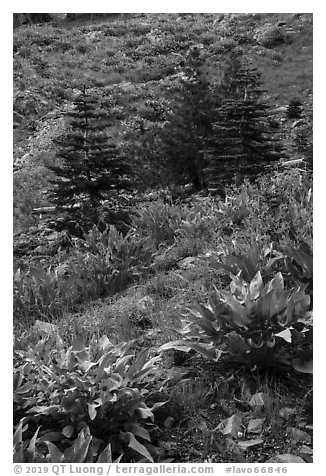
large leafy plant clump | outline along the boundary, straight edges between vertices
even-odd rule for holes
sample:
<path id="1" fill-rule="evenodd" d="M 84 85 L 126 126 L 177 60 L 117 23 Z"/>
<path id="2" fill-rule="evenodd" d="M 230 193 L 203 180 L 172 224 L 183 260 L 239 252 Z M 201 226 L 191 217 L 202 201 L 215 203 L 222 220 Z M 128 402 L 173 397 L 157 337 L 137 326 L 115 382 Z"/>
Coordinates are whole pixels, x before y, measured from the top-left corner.
<path id="1" fill-rule="evenodd" d="M 135 461 L 143 459 L 153 462 L 152 457 L 146 446 L 150 439 L 150 430 L 154 427 L 154 410 L 164 403 L 156 403 L 151 409 L 146 403 L 149 382 L 148 376 L 156 372 L 156 363 L 159 357 L 149 357 L 148 350 L 143 350 L 137 356 L 132 349 L 133 342 L 113 345 L 105 335 L 97 342 L 94 338 L 86 347 L 80 336 L 75 337 L 71 347 L 67 350 L 57 337 L 44 338 L 34 348 L 20 349 L 24 346 L 18 339 L 15 343 L 14 404 L 16 419 L 14 442 L 14 462 L 109 462 L 114 459 L 123 457 L 125 461 Z"/>
<path id="2" fill-rule="evenodd" d="M 95 293 L 113 294 L 121 290 L 127 286 L 133 278 L 138 277 L 151 261 L 152 255 L 147 238 L 140 238 L 131 232 L 124 236 L 112 225 L 105 229 L 102 234 L 95 225 L 90 232 L 86 235 L 84 240 L 77 240 L 77 244 L 71 258 L 70 265 L 74 271 L 87 281 L 89 287 L 93 287 Z"/>
<path id="3" fill-rule="evenodd" d="M 284 245 L 298 246 L 302 242 L 312 245 L 313 232 L 312 221 L 313 202 L 312 177 L 311 172 L 294 168 L 290 170 L 273 171 L 266 176 L 259 177 L 255 182 L 246 180 L 241 183 L 226 187 L 225 191 L 226 195 L 225 203 L 219 204 L 224 216 L 225 225 L 222 229 L 224 236 L 229 226 L 232 238 L 239 242 L 244 240 L 259 243 L 262 247 L 272 242 Z"/>
<path id="4" fill-rule="evenodd" d="M 73 310 L 76 305 L 103 295 L 111 295 L 125 288 L 134 279 L 140 276 L 152 260 L 152 253 L 145 238 L 141 238 L 130 233 L 124 236 L 116 230 L 115 226 L 109 226 L 101 233 L 95 225 L 82 239 L 75 239 L 74 245 L 58 266 L 50 266 L 46 269 L 41 265 L 32 265 L 25 271 L 19 268 L 14 273 L 14 314 L 17 322 L 25 319 L 46 318 L 55 319 L 62 315 L 63 310 Z"/>
<path id="5" fill-rule="evenodd" d="M 272 367 L 284 370 L 294 368 L 298 371 L 310 373 L 312 357 L 311 351 L 312 335 L 312 327 L 311 316 L 309 312 L 310 296 L 305 293 L 305 286 L 300 286 L 294 290 L 285 290 L 283 277 L 280 271 L 268 282 L 264 283 L 260 271 L 257 271 L 254 277 L 248 282 L 239 275 L 232 275 L 232 281 L 230 285 L 230 291 L 220 291 L 215 287 L 211 293 L 208 306 L 199 306 L 189 309 L 190 314 L 184 322 L 183 328 L 179 332 L 183 335 L 183 339 L 164 345 L 162 350 L 172 348 L 187 351 L 192 349 L 213 360 L 217 361 L 223 354 L 227 354 L 231 360 L 235 360 L 252 370 L 265 370 Z"/>
<path id="6" fill-rule="evenodd" d="M 313 293 L 313 255 L 312 250 L 308 244 L 302 241 L 299 246 L 295 247 L 289 245 L 280 247 L 276 250 L 273 250 L 271 254 L 273 256 L 270 262 L 273 263 L 280 261 L 280 260 L 284 262 L 285 268 L 289 278 L 293 282 L 297 284 L 301 283 L 307 285 L 307 289 L 312 299 Z"/>
<path id="7" fill-rule="evenodd" d="M 155 251 L 157 250 L 162 243 L 171 244 L 173 243 L 176 235 L 176 229 L 181 220 L 181 211 L 178 207 L 159 199 L 153 202 L 138 207 L 133 216 L 132 225 L 136 232 L 140 236 L 149 238 Z"/>

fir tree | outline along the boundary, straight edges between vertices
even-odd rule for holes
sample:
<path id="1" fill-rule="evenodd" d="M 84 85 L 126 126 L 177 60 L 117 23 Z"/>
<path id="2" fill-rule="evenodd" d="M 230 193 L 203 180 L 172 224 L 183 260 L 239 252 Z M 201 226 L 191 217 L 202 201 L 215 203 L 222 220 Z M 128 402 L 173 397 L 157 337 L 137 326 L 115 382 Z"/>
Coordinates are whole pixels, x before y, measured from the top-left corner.
<path id="1" fill-rule="evenodd" d="M 161 139 L 163 154 L 168 166 L 173 172 L 173 178 L 176 182 L 180 181 L 191 182 L 195 190 L 206 188 L 205 180 L 203 172 L 205 167 L 205 160 L 203 150 L 203 138 L 205 138 L 210 131 L 209 83 L 205 69 L 205 59 L 199 47 L 193 47 L 188 53 L 182 65 L 181 80 L 180 90 L 174 99 L 173 107 L 164 127 Z"/>
<path id="2" fill-rule="evenodd" d="M 78 98 L 74 102 L 74 109 L 68 113 L 69 123 L 69 131 L 62 140 L 58 142 L 59 149 L 57 155 L 60 165 L 54 165 L 49 167 L 55 175 L 50 193 L 50 198 L 57 207 L 58 211 L 65 214 L 69 222 L 82 227 L 88 228 L 98 220 L 98 211 L 101 201 L 109 197 L 110 192 L 128 187 L 129 182 L 128 175 L 130 173 L 129 166 L 116 145 L 108 135 L 107 129 L 110 124 L 110 117 L 107 111 L 99 108 L 97 99 L 91 95 L 87 89 L 83 87 Z"/>
<path id="3" fill-rule="evenodd" d="M 209 178 L 210 185 L 216 186 L 219 182 L 232 179 L 236 176 L 254 176 L 263 171 L 264 166 L 276 160 L 280 159 L 282 150 L 279 139 L 270 125 L 269 121 L 273 113 L 271 107 L 262 100 L 263 92 L 260 88 L 260 75 L 257 70 L 243 66 L 240 59 L 232 59 L 225 72 L 224 79 L 221 85 L 222 102 L 213 112 L 214 118 L 212 126 L 213 133 L 207 138 L 205 146 L 207 163 L 206 173 Z"/>

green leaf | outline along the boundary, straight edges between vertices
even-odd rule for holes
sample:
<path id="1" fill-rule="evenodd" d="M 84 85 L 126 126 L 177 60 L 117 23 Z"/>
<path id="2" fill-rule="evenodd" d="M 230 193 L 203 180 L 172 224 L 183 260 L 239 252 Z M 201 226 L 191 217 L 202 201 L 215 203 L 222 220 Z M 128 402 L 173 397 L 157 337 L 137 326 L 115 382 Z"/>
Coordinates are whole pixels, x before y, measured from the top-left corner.
<path id="1" fill-rule="evenodd" d="M 239 335 L 235 332 L 232 332 L 228 334 L 227 333 L 226 337 L 231 348 L 233 350 L 238 353 L 245 354 L 249 348 L 248 345 L 243 337 Z"/>
<path id="2" fill-rule="evenodd" d="M 161 407 L 167 403 L 166 401 L 162 402 L 157 402 L 153 405 L 154 406 L 150 408 L 151 412 L 154 412 L 156 409 Z"/>
<path id="3" fill-rule="evenodd" d="M 21 394 L 27 393 L 34 388 L 35 384 L 33 383 L 35 382 L 29 381 L 27 383 L 22 386 L 18 389 L 17 388 L 16 393 L 20 395 Z"/>
<path id="4" fill-rule="evenodd" d="M 81 463 L 85 462 L 85 461 L 92 438 L 92 436 L 88 435 L 90 436 L 86 436 L 85 440 L 78 450 L 75 452 L 74 453 L 71 463 Z"/>
<path id="5" fill-rule="evenodd" d="M 143 349 L 137 357 L 132 363 L 127 372 L 126 371 L 126 375 L 130 378 L 136 373 L 141 371 L 146 362 L 148 358 L 148 349 Z"/>
<path id="6" fill-rule="evenodd" d="M 147 369 L 149 370 L 154 364 L 155 363 L 161 359 L 161 356 L 160 355 L 152 358 L 144 364 L 143 369 L 143 370 L 147 370 Z"/>
<path id="7" fill-rule="evenodd" d="M 23 376 L 20 371 L 16 371 L 13 375 L 13 389 L 14 393 L 20 386 L 22 382 L 24 377 Z"/>
<path id="8" fill-rule="evenodd" d="M 49 432 L 44 435 L 43 435 L 39 438 L 39 442 L 46 442 L 46 441 L 50 442 L 57 441 L 61 441 L 62 439 L 62 432 Z"/>
<path id="9" fill-rule="evenodd" d="M 99 349 L 100 350 L 105 351 L 111 347 L 112 347 L 112 343 L 111 342 L 106 335 L 103 335 L 99 340 L 97 344 Z"/>
<path id="10" fill-rule="evenodd" d="M 17 427 L 13 437 L 13 442 L 14 446 L 19 443 L 22 442 L 22 434 L 24 430 L 23 427 L 23 425 L 26 419 L 26 417 L 21 419 Z"/>
<path id="11" fill-rule="evenodd" d="M 221 333 L 217 331 L 212 322 L 207 320 L 206 318 L 194 317 L 190 319 L 192 320 L 192 322 L 202 329 L 205 333 L 206 335 L 211 337 L 212 338 L 217 339 L 220 337 Z"/>
<path id="12" fill-rule="evenodd" d="M 101 464 L 108 463 L 112 463 L 112 459 L 111 444 L 109 443 L 105 448 L 98 458 L 97 463 L 103 463 Z"/>
<path id="13" fill-rule="evenodd" d="M 24 455 L 23 442 L 19 442 L 14 446 L 13 461 L 15 463 L 26 463 Z"/>
<path id="14" fill-rule="evenodd" d="M 285 325 L 288 326 L 292 323 L 293 320 L 295 320 L 294 316 L 293 316 L 295 305 L 293 302 L 292 298 L 291 301 L 288 303 L 286 311 L 286 318 Z"/>
<path id="15" fill-rule="evenodd" d="M 92 404 L 88 403 L 88 412 L 91 420 L 93 421 L 96 417 L 97 413 L 96 408 L 100 405 L 96 404 Z"/>
<path id="16" fill-rule="evenodd" d="M 118 458 L 113 461 L 113 463 L 119 463 L 121 460 L 123 456 L 123 454 L 121 454 Z"/>
<path id="17" fill-rule="evenodd" d="M 270 317 L 272 317 L 278 315 L 285 309 L 286 305 L 286 295 L 283 293 L 277 293 L 274 289 L 270 294 L 270 313 L 269 311 Z"/>
<path id="18" fill-rule="evenodd" d="M 278 272 L 274 277 L 267 285 L 267 292 L 271 291 L 273 289 L 276 291 L 280 292 L 284 291 L 284 280 L 282 275 L 281 272 Z"/>
<path id="19" fill-rule="evenodd" d="M 172 341 L 167 343 L 162 346 L 161 345 L 161 350 L 168 350 L 173 349 L 185 352 L 189 353 L 188 352 L 193 349 L 190 343 L 182 340 L 178 340 L 176 341 Z"/>
<path id="20" fill-rule="evenodd" d="M 86 373 L 93 367 L 98 364 L 93 362 L 87 361 L 83 361 L 85 362 L 80 362 L 79 367 Z"/>
<path id="21" fill-rule="evenodd" d="M 249 287 L 250 299 L 254 300 L 258 298 L 260 295 L 261 291 L 263 288 L 263 282 L 260 271 L 258 271 L 255 275 L 253 279 L 251 281 Z"/>
<path id="22" fill-rule="evenodd" d="M 209 347 L 206 345 L 194 342 L 188 341 L 184 341 L 181 340 L 177 341 L 173 341 L 163 345 L 161 348 L 163 350 L 167 350 L 172 349 L 187 352 L 187 354 L 190 350 L 194 350 L 206 357 L 210 360 L 216 361 L 221 356 L 222 352 L 213 347 Z"/>
<path id="23" fill-rule="evenodd" d="M 28 448 L 27 448 L 28 450 L 34 458 L 35 452 L 36 447 L 35 447 L 39 430 L 40 430 L 40 427 L 38 427 L 36 431 L 30 441 Z"/>
<path id="24" fill-rule="evenodd" d="M 129 354 L 131 355 L 126 355 L 118 359 L 115 363 L 115 370 L 117 373 L 121 373 L 125 371 L 125 368 L 126 366 L 133 357 L 134 359 L 134 354 Z"/>
<path id="25" fill-rule="evenodd" d="M 141 418 L 144 419 L 150 418 L 153 422 L 154 420 L 154 416 L 150 408 L 146 407 L 145 408 L 141 407 L 138 407 L 137 410 Z"/>
<path id="26" fill-rule="evenodd" d="M 261 313 L 263 318 L 268 322 L 270 321 L 270 304 L 273 292 L 274 291 L 269 291 L 262 299 L 262 304 Z"/>
<path id="27" fill-rule="evenodd" d="M 199 304 L 192 308 L 188 308 L 189 311 L 195 315 L 198 313 L 208 321 L 210 322 L 214 322 L 215 320 L 215 316 L 213 312 L 211 311 L 206 307 Z"/>
<path id="28" fill-rule="evenodd" d="M 294 369 L 302 373 L 306 373 L 311 374 L 313 373 L 313 360 L 312 358 L 308 359 L 298 358 L 294 358 L 292 361 L 292 365 Z"/>
<path id="29" fill-rule="evenodd" d="M 53 405 L 48 407 L 46 406 L 36 406 L 26 411 L 26 413 L 33 413 L 45 415 L 54 415 L 58 413 L 61 409 L 59 405 Z"/>
<path id="30" fill-rule="evenodd" d="M 222 351 L 217 349 L 215 346 L 211 347 L 207 345 L 194 342 L 191 342 L 190 345 L 192 350 L 194 350 L 210 360 L 215 361 L 217 361 L 220 357 L 222 355 Z"/>
<path id="31" fill-rule="evenodd" d="M 64 457 L 64 456 L 58 449 L 55 445 L 50 442 L 46 442 L 50 454 L 50 458 L 49 462 L 54 463 L 60 463 L 63 461 Z"/>
<path id="32" fill-rule="evenodd" d="M 120 438 L 123 440 L 128 442 L 128 446 L 143 456 L 151 462 L 154 463 L 154 461 L 152 457 L 148 451 L 145 446 L 138 442 L 138 441 L 131 432 L 120 432 Z"/>
<path id="33" fill-rule="evenodd" d="M 232 318 L 227 318 L 228 322 L 235 325 L 239 327 L 245 327 L 251 323 L 251 319 L 247 316 L 245 308 L 241 304 L 241 303 L 234 298 L 231 293 L 225 291 L 221 291 L 220 294 L 225 299 L 225 303 L 229 306 L 232 311 Z"/>
<path id="34" fill-rule="evenodd" d="M 149 432 L 146 429 L 135 423 L 132 423 L 130 427 L 131 432 L 136 436 L 141 437 L 141 438 L 150 442 L 151 440 Z"/>

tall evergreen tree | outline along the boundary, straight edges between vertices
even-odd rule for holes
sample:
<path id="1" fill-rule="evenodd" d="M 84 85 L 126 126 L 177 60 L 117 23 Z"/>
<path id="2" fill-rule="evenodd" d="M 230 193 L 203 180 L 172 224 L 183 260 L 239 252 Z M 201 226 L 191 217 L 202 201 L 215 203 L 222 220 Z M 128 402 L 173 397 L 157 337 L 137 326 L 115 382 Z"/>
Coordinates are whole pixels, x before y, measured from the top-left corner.
<path id="1" fill-rule="evenodd" d="M 203 152 L 203 140 L 210 131 L 209 83 L 205 66 L 205 59 L 199 47 L 193 47 L 188 52 L 182 66 L 180 89 L 174 97 L 172 110 L 169 115 L 162 133 L 161 140 L 164 158 L 168 166 L 174 173 L 173 177 L 175 181 L 191 182 L 196 190 L 202 189 L 206 186 L 203 172 L 205 167 L 205 158 Z"/>
<path id="2" fill-rule="evenodd" d="M 116 145 L 108 135 L 107 130 L 110 123 L 110 116 L 107 111 L 100 108 L 97 100 L 86 87 L 82 87 L 79 96 L 74 102 L 74 109 L 68 113 L 69 123 L 68 133 L 58 143 L 59 148 L 57 156 L 60 165 L 53 165 L 49 167 L 55 175 L 50 193 L 50 198 L 57 206 L 60 213 L 64 212 L 71 224 L 78 221 L 80 226 L 88 227 L 95 223 L 98 218 L 98 211 L 101 201 L 109 197 L 110 192 L 128 187 L 130 180 L 130 169 L 127 162 Z"/>
<path id="3" fill-rule="evenodd" d="M 207 138 L 205 147 L 208 165 L 205 172 L 209 177 L 209 183 L 215 185 L 222 180 L 231 179 L 235 176 L 253 176 L 263 171 L 264 167 L 271 162 L 280 159 L 282 152 L 279 138 L 269 123 L 273 112 L 269 104 L 263 101 L 263 92 L 260 88 L 260 75 L 256 69 L 251 69 L 243 65 L 239 59 L 231 59 L 229 66 L 226 69 L 221 86 L 222 102 L 213 112 L 214 118 L 212 126 L 213 133 Z"/>

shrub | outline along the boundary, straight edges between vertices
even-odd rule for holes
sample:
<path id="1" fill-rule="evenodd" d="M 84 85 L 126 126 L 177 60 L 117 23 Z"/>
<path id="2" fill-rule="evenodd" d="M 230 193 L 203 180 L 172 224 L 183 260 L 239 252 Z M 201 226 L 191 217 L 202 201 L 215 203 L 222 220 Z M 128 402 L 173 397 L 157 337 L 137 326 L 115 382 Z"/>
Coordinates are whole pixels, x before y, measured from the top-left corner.
<path id="1" fill-rule="evenodd" d="M 290 119 L 299 119 L 301 116 L 303 109 L 301 100 L 298 98 L 293 98 L 289 103 L 289 104 L 286 111 L 287 117 Z"/>
<path id="2" fill-rule="evenodd" d="M 269 24 L 264 25 L 264 26 L 257 29 L 255 35 L 256 42 L 267 48 L 273 48 L 284 43 L 289 42 L 289 37 L 285 33 L 282 28 Z"/>

